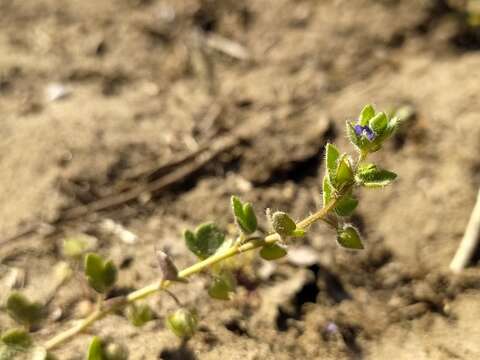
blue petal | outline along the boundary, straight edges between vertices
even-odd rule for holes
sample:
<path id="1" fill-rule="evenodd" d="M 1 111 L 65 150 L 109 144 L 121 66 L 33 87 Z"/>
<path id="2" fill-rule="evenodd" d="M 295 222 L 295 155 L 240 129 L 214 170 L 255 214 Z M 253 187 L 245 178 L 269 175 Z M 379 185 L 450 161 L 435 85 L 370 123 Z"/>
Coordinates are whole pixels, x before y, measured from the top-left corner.
<path id="1" fill-rule="evenodd" d="M 366 125 L 363 129 L 363 133 L 365 134 L 369 141 L 372 141 L 375 137 L 376 136 L 372 129 L 371 129 L 367 126 Z"/>
<path id="2" fill-rule="evenodd" d="M 360 136 L 362 135 L 364 128 L 363 126 L 357 124 L 357 125 L 354 126 L 354 130 L 357 135 Z"/>

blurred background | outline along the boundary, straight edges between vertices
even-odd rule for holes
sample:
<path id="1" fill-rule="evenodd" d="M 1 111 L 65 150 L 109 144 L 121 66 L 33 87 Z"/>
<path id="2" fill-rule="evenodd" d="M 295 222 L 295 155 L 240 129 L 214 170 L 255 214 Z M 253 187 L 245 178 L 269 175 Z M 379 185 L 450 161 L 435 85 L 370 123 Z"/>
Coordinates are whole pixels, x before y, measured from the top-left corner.
<path id="1" fill-rule="evenodd" d="M 480 357 L 480 270 L 475 265 L 455 277 L 447 269 L 463 235 L 480 185 L 480 1 L 414 0 L 280 0 L 272 1 L 196 0 L 174 1 L 136 0 L 0 0 L 0 302 L 14 288 L 42 301 L 51 299 L 49 320 L 39 338 L 58 331 L 91 308 L 93 298 L 75 278 L 59 288 L 54 267 L 65 260 L 61 245 L 67 237 L 87 237 L 97 251 L 113 259 L 121 270 L 119 283 L 111 295 L 120 295 L 157 279 L 153 248 L 167 248 L 180 268 L 194 262 L 183 243 L 181 231 L 212 219 L 229 231 L 233 227 L 228 205 L 231 193 L 253 203 L 259 215 L 266 207 L 288 211 L 298 220 L 321 205 L 321 181 L 323 174 L 323 147 L 329 140 L 345 151 L 354 150 L 345 142 L 344 120 L 353 120 L 365 104 L 372 103 L 380 110 L 400 112 L 406 121 L 401 130 L 373 160 L 400 175 L 396 184 L 381 191 L 361 191 L 359 209 L 352 221 L 364 234 L 367 250 L 353 253 L 337 248 L 334 234 L 320 225 L 291 249 L 289 257 L 273 264 L 254 260 L 238 272 L 239 289 L 232 302 L 214 302 L 203 291 L 207 280 L 201 276 L 174 291 L 187 304 L 196 304 L 201 320 L 200 333 L 183 348 L 163 326 L 164 315 L 176 306 L 168 296 L 148 299 L 158 318 L 139 330 L 122 317 L 113 315 L 94 327 L 95 333 L 116 338 L 130 349 L 131 359 L 388 359 L 476 359 Z M 80 336 L 57 352 L 60 359 L 82 359 L 90 336 Z M 1 313 L 0 329 L 11 327 L 11 320 Z"/>

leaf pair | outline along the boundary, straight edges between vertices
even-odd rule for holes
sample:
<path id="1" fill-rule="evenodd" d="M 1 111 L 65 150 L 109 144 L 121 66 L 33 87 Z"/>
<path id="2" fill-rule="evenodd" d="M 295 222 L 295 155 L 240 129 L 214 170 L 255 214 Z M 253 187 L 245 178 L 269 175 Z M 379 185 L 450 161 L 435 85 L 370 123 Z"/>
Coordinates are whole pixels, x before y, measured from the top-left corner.
<path id="1" fill-rule="evenodd" d="M 289 215 L 284 212 L 278 211 L 271 215 L 267 209 L 267 215 L 269 218 L 273 229 L 275 233 L 279 234 L 281 239 L 285 239 L 289 237 L 301 237 L 305 235 L 305 230 L 298 228 L 296 223 Z M 276 260 L 281 258 L 285 256 L 287 252 L 286 246 L 276 243 L 267 243 L 261 248 L 260 252 L 260 256 L 265 260 Z"/>
<path id="2" fill-rule="evenodd" d="M 354 178 L 353 169 L 347 154 L 340 155 L 339 151 L 333 144 L 326 144 L 326 174 L 323 180 L 323 203 L 325 207 L 334 197 L 336 191 L 346 184 L 351 183 Z M 340 216 L 350 216 L 358 205 L 358 200 L 354 198 L 351 191 L 339 200 L 335 208 L 335 212 Z"/>
<path id="3" fill-rule="evenodd" d="M 221 246 L 225 240 L 225 235 L 215 224 L 210 222 L 201 225 L 196 228 L 194 232 L 187 230 L 184 233 L 184 237 L 187 246 L 189 250 L 193 253 L 199 258 L 203 260 L 214 254 Z"/>
<path id="4" fill-rule="evenodd" d="M 57 359 L 45 349 L 39 346 L 35 346 L 32 337 L 23 329 L 10 329 L 3 333 L 0 339 L 0 360 L 9 360 L 18 359 L 21 354 L 21 359 L 46 360 L 52 360 Z"/>
<path id="5" fill-rule="evenodd" d="M 326 162 L 326 174 L 331 186 L 336 189 L 339 189 L 346 184 L 353 181 L 354 176 L 351 163 L 349 157 L 346 153 L 340 154 L 339 150 L 332 144 L 328 143 L 325 150 Z"/>
<path id="6" fill-rule="evenodd" d="M 16 321 L 21 324 L 29 326 L 33 326 L 38 324 L 43 318 L 45 314 L 42 304 L 37 302 L 33 302 L 28 299 L 23 295 L 17 292 L 13 292 L 15 293 L 10 294 L 7 300 L 6 309 L 9 315 Z"/>
<path id="7" fill-rule="evenodd" d="M 88 253 L 85 258 L 85 274 L 87 278 L 89 285 L 96 291 L 100 293 L 106 293 L 115 283 L 117 279 L 117 269 L 112 260 L 106 261 L 99 255 L 95 253 Z"/>
<path id="8" fill-rule="evenodd" d="M 246 202 L 242 203 L 240 199 L 235 196 L 231 196 L 231 202 L 232 210 L 237 224 L 240 229 L 244 234 L 249 235 L 256 231 L 257 227 L 257 220 L 251 203 Z"/>
<path id="9" fill-rule="evenodd" d="M 356 208 L 358 204 L 358 199 L 354 198 L 351 191 L 342 197 L 338 202 L 335 208 L 335 212 L 340 216 L 350 216 Z M 335 191 L 335 190 L 331 185 L 326 175 L 323 180 L 323 202 L 325 206 L 330 202 Z"/>

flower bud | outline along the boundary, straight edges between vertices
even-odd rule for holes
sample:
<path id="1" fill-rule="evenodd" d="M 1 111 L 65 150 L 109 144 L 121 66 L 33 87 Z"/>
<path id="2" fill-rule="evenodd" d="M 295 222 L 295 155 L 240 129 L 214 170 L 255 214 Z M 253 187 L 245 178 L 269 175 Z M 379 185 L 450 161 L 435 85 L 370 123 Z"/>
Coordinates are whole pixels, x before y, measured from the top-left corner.
<path id="1" fill-rule="evenodd" d="M 121 345 L 116 343 L 111 342 L 106 345 L 104 349 L 105 357 L 109 360 L 127 360 L 128 358 L 128 351 L 125 347 Z"/>
<path id="2" fill-rule="evenodd" d="M 277 232 L 280 236 L 284 237 L 292 235 L 296 228 L 295 222 L 291 219 L 289 215 L 283 212 L 277 211 L 272 216 L 272 226 L 275 232 Z"/>
<path id="3" fill-rule="evenodd" d="M 191 338 L 194 334 L 197 328 L 198 324 L 198 317 L 195 311 L 193 311 L 183 308 L 177 310 L 172 314 L 167 317 L 166 322 L 166 326 L 177 336 L 183 339 L 187 339 Z"/>

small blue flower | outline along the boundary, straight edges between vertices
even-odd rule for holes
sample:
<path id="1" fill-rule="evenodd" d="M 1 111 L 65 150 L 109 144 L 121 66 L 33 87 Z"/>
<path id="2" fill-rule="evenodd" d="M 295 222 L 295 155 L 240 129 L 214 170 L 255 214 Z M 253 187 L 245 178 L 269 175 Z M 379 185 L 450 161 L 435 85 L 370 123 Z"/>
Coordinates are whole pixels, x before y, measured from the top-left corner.
<path id="1" fill-rule="evenodd" d="M 358 137 L 359 136 L 365 136 L 369 141 L 373 141 L 375 139 L 376 135 L 370 127 L 366 125 L 367 126 L 363 126 L 358 124 L 354 126 L 354 130 Z"/>
<path id="2" fill-rule="evenodd" d="M 329 323 L 325 326 L 325 330 L 329 333 L 335 333 L 339 330 L 337 325 L 333 322 L 327 322 Z"/>

